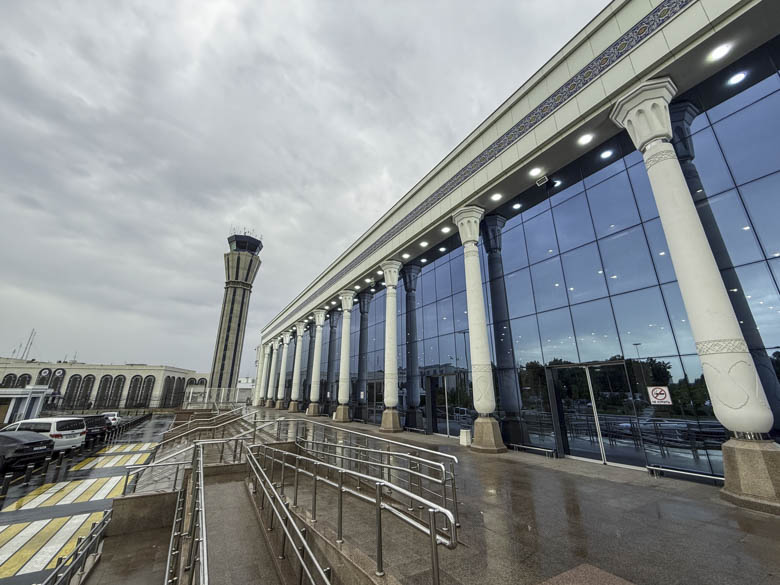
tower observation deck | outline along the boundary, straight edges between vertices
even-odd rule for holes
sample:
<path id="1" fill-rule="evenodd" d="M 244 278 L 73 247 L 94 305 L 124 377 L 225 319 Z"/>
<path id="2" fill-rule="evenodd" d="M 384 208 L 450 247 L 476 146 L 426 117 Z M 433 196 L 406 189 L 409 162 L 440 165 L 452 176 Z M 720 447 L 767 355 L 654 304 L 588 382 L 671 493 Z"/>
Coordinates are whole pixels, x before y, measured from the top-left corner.
<path id="1" fill-rule="evenodd" d="M 224 255 L 226 280 L 222 307 L 209 382 L 211 388 L 235 388 L 239 372 L 249 302 L 253 283 L 261 263 L 258 255 L 263 246 L 261 240 L 249 235 L 235 234 L 228 237 L 230 251 Z"/>

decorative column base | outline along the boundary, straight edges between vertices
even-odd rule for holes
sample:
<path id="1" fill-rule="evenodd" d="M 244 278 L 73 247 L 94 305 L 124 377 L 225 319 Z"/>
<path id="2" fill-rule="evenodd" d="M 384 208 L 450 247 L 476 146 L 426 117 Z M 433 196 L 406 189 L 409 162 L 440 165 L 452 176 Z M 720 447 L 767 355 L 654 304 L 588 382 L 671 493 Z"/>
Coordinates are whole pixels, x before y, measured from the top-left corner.
<path id="1" fill-rule="evenodd" d="M 471 450 L 482 453 L 502 453 L 508 451 L 503 442 L 498 421 L 492 417 L 480 415 L 474 422 L 474 438 L 470 448 Z"/>
<path id="2" fill-rule="evenodd" d="M 344 404 L 339 404 L 335 413 L 334 419 L 333 420 L 337 422 L 351 422 L 349 411 L 349 406 Z"/>
<path id="3" fill-rule="evenodd" d="M 299 402 L 297 401 L 291 401 L 288 408 L 288 412 L 300 412 L 299 406 Z"/>
<path id="4" fill-rule="evenodd" d="M 320 412 L 320 407 L 319 403 L 318 403 L 312 402 L 314 403 L 310 403 L 307 409 L 305 414 L 308 416 L 319 416 Z"/>
<path id="5" fill-rule="evenodd" d="M 755 510 L 780 515 L 780 447 L 773 440 L 752 440 L 730 439 L 722 447 L 725 481 L 721 494 L 722 498 L 736 505 Z"/>
<path id="6" fill-rule="evenodd" d="M 275 409 L 282 410 L 284 409 L 284 400 L 282 399 L 278 399 L 280 400 L 277 400 L 275 405 Z"/>
<path id="7" fill-rule="evenodd" d="M 400 417 L 397 408 L 388 408 L 383 411 L 381 423 L 379 430 L 379 432 L 391 433 L 398 432 L 402 432 L 402 428 L 400 424 Z"/>

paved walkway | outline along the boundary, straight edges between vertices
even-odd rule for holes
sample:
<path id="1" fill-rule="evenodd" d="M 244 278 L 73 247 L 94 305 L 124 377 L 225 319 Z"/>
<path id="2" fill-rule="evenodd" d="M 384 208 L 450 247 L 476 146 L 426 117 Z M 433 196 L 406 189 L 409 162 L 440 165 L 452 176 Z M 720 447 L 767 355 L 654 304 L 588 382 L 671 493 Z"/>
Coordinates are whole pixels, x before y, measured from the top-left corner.
<path id="1" fill-rule="evenodd" d="M 455 551 L 441 550 L 442 584 L 496 583 L 562 585 L 598 583 L 602 585 L 697 585 L 780 585 L 780 518 L 744 510 L 722 501 L 716 487 L 688 481 L 650 477 L 646 472 L 568 459 L 555 460 L 516 451 L 498 455 L 476 454 L 447 438 L 403 433 L 390 438 L 453 454 L 461 460 L 456 469 L 461 525 L 459 546 Z M 430 580 L 430 565 L 417 558 L 404 563 L 399 560 L 387 569 L 405 583 L 424 583 Z M 350 422 L 340 426 L 385 438 L 374 426 Z M 364 545 L 370 554 L 375 540 L 369 538 Z M 325 417 L 316 421 L 330 423 Z"/>

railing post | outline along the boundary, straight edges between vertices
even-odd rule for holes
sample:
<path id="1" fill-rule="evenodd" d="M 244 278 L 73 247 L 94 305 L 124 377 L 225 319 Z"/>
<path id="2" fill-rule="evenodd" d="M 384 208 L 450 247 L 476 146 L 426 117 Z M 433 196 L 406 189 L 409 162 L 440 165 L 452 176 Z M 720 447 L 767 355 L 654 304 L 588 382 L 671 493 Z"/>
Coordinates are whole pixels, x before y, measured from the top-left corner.
<path id="1" fill-rule="evenodd" d="M 312 492 L 311 515 L 311 521 L 316 523 L 317 509 L 317 495 L 318 473 L 318 465 L 319 465 L 316 461 L 313 466 L 313 477 Z"/>
<path id="2" fill-rule="evenodd" d="M 286 458 L 287 452 L 282 452 L 281 464 L 282 464 L 281 468 L 280 491 L 281 495 L 284 495 L 285 480 Z"/>
<path id="3" fill-rule="evenodd" d="M 382 494 L 383 484 L 380 482 L 376 482 L 376 530 L 377 534 L 376 569 L 376 576 L 384 576 L 383 563 L 382 523 L 381 511 L 382 509 Z"/>
<path id="4" fill-rule="evenodd" d="M 295 467 L 294 484 L 293 507 L 297 509 L 298 495 L 299 471 L 300 457 L 296 455 Z"/>
<path id="5" fill-rule="evenodd" d="M 339 469 L 338 476 L 337 522 L 337 536 L 336 543 L 343 543 L 343 486 L 344 471 Z"/>
<path id="6" fill-rule="evenodd" d="M 287 538 L 286 537 L 286 529 L 288 525 L 289 512 L 288 508 L 289 504 L 285 502 L 282 506 L 282 510 L 285 514 L 283 520 L 283 529 L 281 532 L 281 539 L 282 539 L 280 556 L 279 554 L 278 557 L 281 560 L 285 559 L 285 551 Z"/>
<path id="7" fill-rule="evenodd" d="M 440 580 L 439 571 L 439 563 L 437 543 L 436 520 L 436 510 L 428 508 L 429 521 L 429 525 L 431 541 L 432 573 L 432 585 L 439 585 Z"/>

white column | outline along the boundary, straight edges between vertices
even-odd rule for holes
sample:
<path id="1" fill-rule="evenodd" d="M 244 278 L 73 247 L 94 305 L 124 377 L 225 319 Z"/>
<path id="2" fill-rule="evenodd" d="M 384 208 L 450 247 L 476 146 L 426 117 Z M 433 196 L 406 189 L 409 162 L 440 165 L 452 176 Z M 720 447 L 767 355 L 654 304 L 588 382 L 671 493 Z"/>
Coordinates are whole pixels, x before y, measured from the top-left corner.
<path id="1" fill-rule="evenodd" d="M 335 420 L 347 423 L 350 419 L 348 406 L 350 394 L 350 328 L 351 312 L 354 301 L 354 292 L 350 290 L 345 290 L 340 292 L 340 297 L 342 304 L 342 332 L 340 356 L 340 366 L 338 392 L 338 404 Z"/>
<path id="2" fill-rule="evenodd" d="M 286 375 L 286 365 L 288 357 L 288 351 L 291 334 L 289 331 L 282 334 L 282 340 L 283 348 L 281 356 L 280 371 L 278 381 L 275 408 L 280 409 L 283 407 L 285 379 Z"/>
<path id="3" fill-rule="evenodd" d="M 291 395 L 291 400 L 288 410 L 289 412 L 299 412 L 301 377 L 301 362 L 303 339 L 306 323 L 304 322 L 296 322 L 295 326 L 296 332 L 296 338 Z"/>
<path id="4" fill-rule="evenodd" d="M 258 378 L 256 386 L 256 395 L 253 401 L 253 406 L 261 406 L 261 404 L 265 398 L 267 387 L 267 380 L 269 376 L 269 370 L 270 352 L 271 348 L 270 344 L 265 344 L 262 348 L 263 357 L 262 362 L 262 366 L 258 375 Z"/>
<path id="5" fill-rule="evenodd" d="M 277 368 L 279 349 L 279 339 L 277 338 L 272 340 L 271 344 L 272 348 L 272 356 L 270 369 L 266 385 L 266 392 L 265 407 L 273 407 L 274 390 L 277 380 L 274 376 Z"/>
<path id="6" fill-rule="evenodd" d="M 773 418 L 765 393 L 740 327 L 673 147 L 669 142 L 673 135 L 668 105 L 678 89 L 672 80 L 667 77 L 644 82 L 618 100 L 611 113 L 611 120 L 626 129 L 635 145 L 642 153 L 690 325 L 716 417 L 736 437 L 723 445 L 725 477 L 724 496 L 737 503 L 754 507 L 761 500 L 780 514 L 780 479 L 776 476 L 780 468 L 780 448 L 765 435 L 772 428 Z"/>
<path id="7" fill-rule="evenodd" d="M 496 405 L 485 313 L 478 245 L 480 223 L 485 211 L 478 206 L 466 206 L 453 213 L 453 220 L 457 226 L 464 249 L 464 262 L 466 287 L 474 406 L 479 414 L 474 426 L 474 441 L 471 448 L 488 452 L 500 452 L 506 450 L 500 435 L 499 423 L 491 415 L 495 410 Z"/>
<path id="8" fill-rule="evenodd" d="M 397 287 L 401 262 L 389 259 L 381 264 L 386 290 L 385 340 L 384 349 L 384 408 L 380 430 L 387 432 L 401 432 L 401 427 L 399 414 L 397 409 L 398 401 L 397 333 Z"/>
<path id="9" fill-rule="evenodd" d="M 312 364 L 311 386 L 310 393 L 310 402 L 306 414 L 312 416 L 319 415 L 320 386 L 321 374 L 322 333 L 326 311 L 322 309 L 314 310 L 315 327 L 311 333 L 315 336 L 314 353 Z"/>

